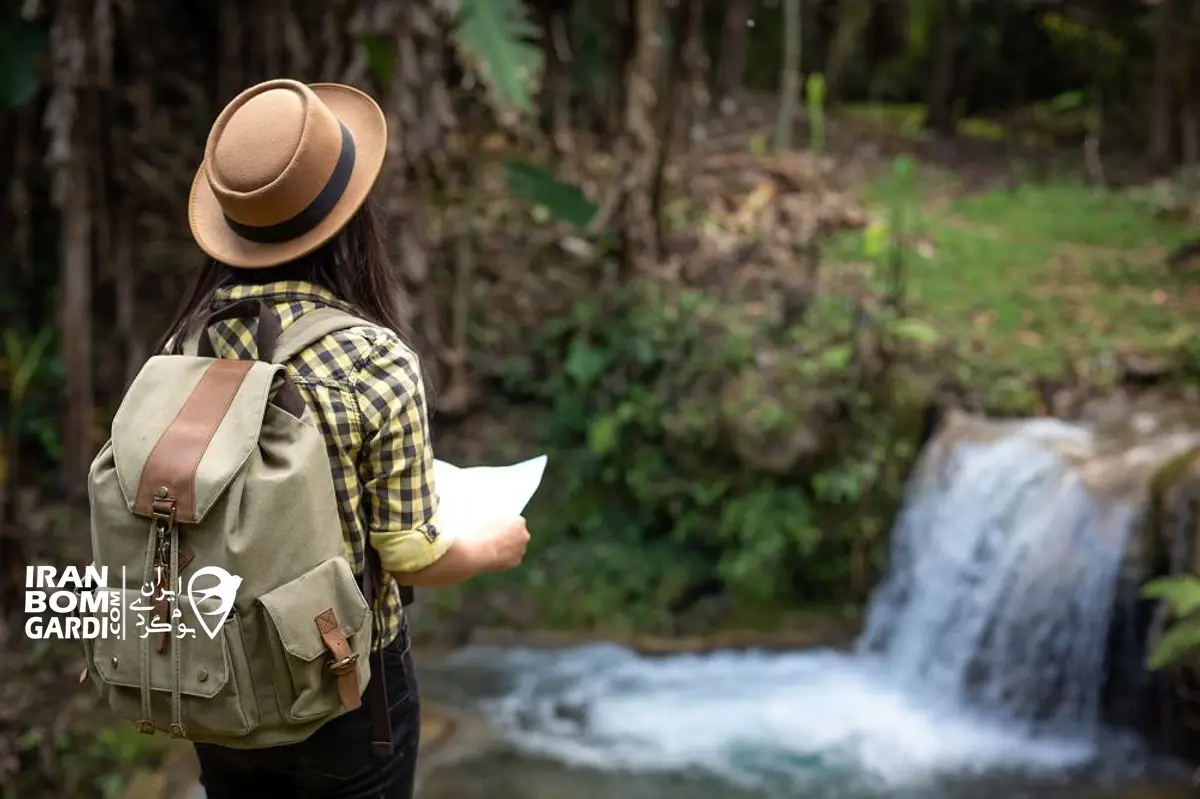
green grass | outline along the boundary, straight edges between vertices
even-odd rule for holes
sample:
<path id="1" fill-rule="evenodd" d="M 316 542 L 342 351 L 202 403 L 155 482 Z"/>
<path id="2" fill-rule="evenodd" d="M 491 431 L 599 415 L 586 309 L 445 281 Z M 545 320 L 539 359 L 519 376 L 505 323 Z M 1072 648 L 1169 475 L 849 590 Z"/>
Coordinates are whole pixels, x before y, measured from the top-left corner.
<path id="1" fill-rule="evenodd" d="M 923 104 L 877 103 L 848 103 L 840 106 L 837 110 L 838 117 L 860 131 L 884 135 L 889 135 L 915 139 L 922 136 L 926 114 L 926 110 Z"/>
<path id="2" fill-rule="evenodd" d="M 1041 147 L 1054 146 L 1054 133 L 1082 135 L 1084 128 L 1084 110 L 1062 110 L 1054 107 L 1054 103 L 1041 103 L 1027 106 L 1013 114 L 1007 122 L 983 117 L 969 117 L 958 120 L 955 125 L 957 134 L 962 137 L 995 142 L 1010 140 L 1024 146 Z M 905 103 L 876 103 L 864 102 L 843 104 L 835 112 L 839 119 L 862 133 L 897 137 L 914 141 L 932 139 L 931 134 L 924 128 L 928 109 L 923 104 Z"/>
<path id="3" fill-rule="evenodd" d="M 1031 377 L 1061 375 L 1067 367 L 1110 361 L 1114 353 L 1134 351 L 1149 355 L 1171 353 L 1190 332 L 1189 320 L 1200 318 L 1200 286 L 1190 286 L 1186 275 L 1169 275 L 1163 260 L 1167 251 L 1188 237 L 1187 228 L 1155 218 L 1145 207 L 1124 196 L 1066 182 L 1022 186 L 965 196 L 957 193 L 953 180 L 923 174 L 914 186 L 905 189 L 892 179 L 869 187 L 866 196 L 883 219 L 897 205 L 903 206 L 908 288 L 913 314 L 931 323 L 944 338 L 952 338 L 970 359 L 988 367 L 988 372 L 1021 373 Z M 840 238 L 830 253 L 835 261 L 863 261 L 864 233 Z"/>

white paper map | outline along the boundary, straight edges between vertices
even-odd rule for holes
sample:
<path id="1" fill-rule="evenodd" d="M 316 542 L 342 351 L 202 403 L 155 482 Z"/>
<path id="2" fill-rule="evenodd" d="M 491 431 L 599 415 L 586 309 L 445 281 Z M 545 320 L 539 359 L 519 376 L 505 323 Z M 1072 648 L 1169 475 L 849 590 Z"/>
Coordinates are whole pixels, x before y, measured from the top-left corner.
<path id="1" fill-rule="evenodd" d="M 495 467 L 458 467 L 443 461 L 434 459 L 434 478 L 439 500 L 439 526 L 450 535 L 468 537 L 477 534 L 484 526 L 496 521 L 509 520 L 521 515 L 539 486 L 547 463 L 547 456 L 543 455 L 511 465 Z"/>

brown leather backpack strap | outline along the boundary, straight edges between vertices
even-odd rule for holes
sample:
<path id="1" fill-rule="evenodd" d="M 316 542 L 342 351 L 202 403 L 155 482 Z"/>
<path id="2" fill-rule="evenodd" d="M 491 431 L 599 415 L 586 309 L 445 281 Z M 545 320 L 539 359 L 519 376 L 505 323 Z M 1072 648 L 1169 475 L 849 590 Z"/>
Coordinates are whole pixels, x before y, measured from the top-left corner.
<path id="1" fill-rule="evenodd" d="M 314 621 L 326 646 L 333 658 L 329 666 L 330 671 L 335 675 L 339 691 L 339 696 L 345 709 L 354 710 L 361 706 L 361 691 L 357 674 L 357 663 L 358 655 L 354 654 L 333 608 L 327 608 L 315 617 Z"/>
<path id="2" fill-rule="evenodd" d="M 375 754 L 380 758 L 393 755 L 394 747 L 382 647 L 371 649 L 371 675 L 365 693 L 365 699 L 371 719 L 372 745 Z M 365 553 L 366 564 L 363 576 L 363 596 L 374 613 L 383 583 L 383 571 L 379 556 L 368 540 Z"/>

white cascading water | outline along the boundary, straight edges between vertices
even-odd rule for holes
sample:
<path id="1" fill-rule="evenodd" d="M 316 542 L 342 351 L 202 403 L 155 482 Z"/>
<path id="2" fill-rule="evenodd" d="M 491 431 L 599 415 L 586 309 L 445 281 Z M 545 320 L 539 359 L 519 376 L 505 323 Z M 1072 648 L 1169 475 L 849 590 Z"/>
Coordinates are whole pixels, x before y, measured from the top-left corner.
<path id="1" fill-rule="evenodd" d="M 1098 730 L 1100 694 L 1106 671 L 1107 638 L 1126 546 L 1136 520 L 1136 509 L 1114 503 L 1103 504 L 1084 486 L 1080 473 L 1053 446 L 1057 441 L 1086 446 L 1089 435 L 1080 429 L 1051 421 L 1026 423 L 993 443 L 960 443 L 942 464 L 934 464 L 915 476 L 908 501 L 893 531 L 893 551 L 887 578 L 874 595 L 859 652 L 881 656 L 893 678 L 918 690 L 952 698 L 1038 732 L 1085 734 Z"/>
<path id="2" fill-rule="evenodd" d="M 1106 480 L 1146 473 L 1196 437 L 1113 451 L 1097 459 L 1097 441 L 1085 428 L 1047 420 L 983 424 L 988 434 L 971 439 L 945 429 L 927 447 L 909 485 L 907 501 L 893 531 L 893 552 L 888 574 L 872 599 L 867 626 L 853 654 L 830 650 L 645 658 L 615 646 L 598 645 L 558 651 L 471 648 L 452 659 L 435 681 L 467 692 L 517 751 L 599 772 L 622 772 L 622 789 L 628 797 L 825 797 L 975 797 L 987 775 L 1055 775 L 1095 761 L 1101 741 L 1100 706 L 1109 628 L 1127 544 L 1136 519 L 1136 494 L 1094 489 Z M 566 784 L 578 799 L 611 795 L 611 789 L 583 778 Z M 707 774 L 726 789 L 652 781 L 670 775 Z M 1033 795 L 1003 790 L 988 795 Z"/>

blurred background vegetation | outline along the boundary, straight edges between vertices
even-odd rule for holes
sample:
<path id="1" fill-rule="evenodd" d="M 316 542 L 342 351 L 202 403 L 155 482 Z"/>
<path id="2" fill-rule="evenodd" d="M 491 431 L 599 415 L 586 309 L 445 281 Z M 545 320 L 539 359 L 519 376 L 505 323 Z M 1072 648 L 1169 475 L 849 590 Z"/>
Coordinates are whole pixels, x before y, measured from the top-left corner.
<path id="1" fill-rule="evenodd" d="M 7 0 L 0 16 L 0 468 L 0 620 L 0 796 L 119 796 L 135 766 L 160 755 L 151 740 L 81 729 L 91 698 L 64 690 L 78 654 L 64 643 L 30 647 L 20 623 L 24 565 L 86 558 L 85 473 L 120 399 L 199 261 L 185 224 L 186 197 L 210 123 L 224 103 L 249 84 L 278 76 L 354 83 L 378 97 L 390 120 L 391 156 L 377 189 L 418 346 L 434 378 L 438 456 L 460 463 L 498 462 L 550 452 L 547 480 L 529 515 L 534 545 L 522 571 L 421 599 L 420 634 L 459 641 L 481 626 L 681 635 L 754 627 L 775 631 L 853 615 L 879 574 L 903 480 L 939 409 L 950 404 L 999 415 L 1076 415 L 1130 393 L 1191 394 L 1200 366 L 1195 326 L 1200 290 L 1186 275 L 1200 224 L 1200 11 L 1194 0 L 724 0 L 342 0 L 331 2 L 204 0 Z"/>

